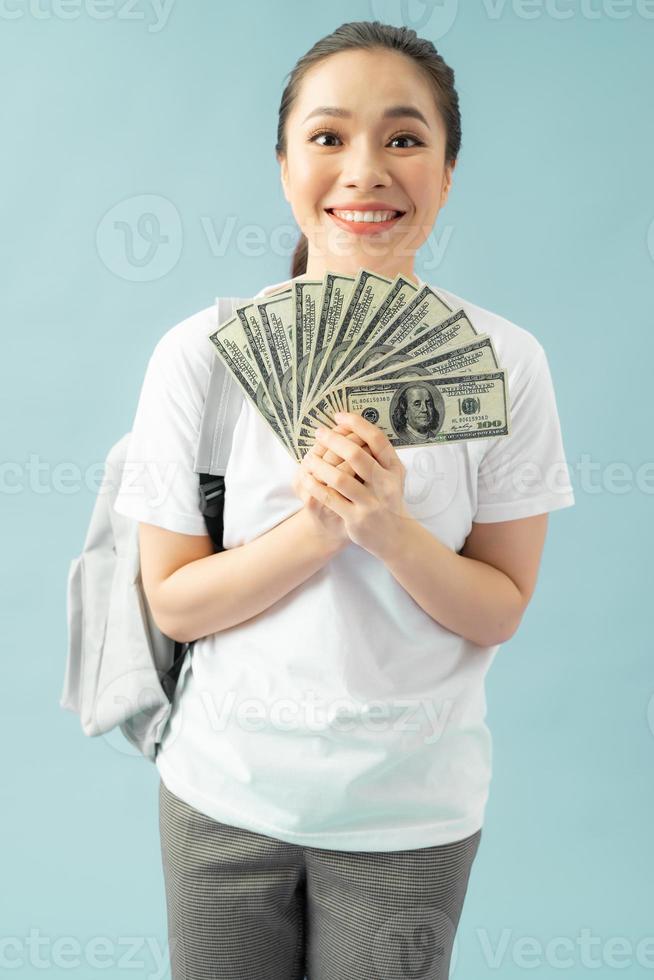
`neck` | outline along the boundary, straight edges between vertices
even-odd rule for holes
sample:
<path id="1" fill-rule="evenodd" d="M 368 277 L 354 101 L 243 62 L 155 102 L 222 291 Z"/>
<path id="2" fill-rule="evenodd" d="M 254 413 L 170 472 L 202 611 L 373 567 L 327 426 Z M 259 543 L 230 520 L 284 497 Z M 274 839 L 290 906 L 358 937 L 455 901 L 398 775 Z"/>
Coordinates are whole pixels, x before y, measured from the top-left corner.
<path id="1" fill-rule="evenodd" d="M 391 257 L 390 261 L 382 262 L 371 256 L 369 261 L 364 261 L 359 264 L 350 257 L 346 258 L 336 256 L 327 260 L 322 256 L 313 257 L 310 253 L 308 258 L 307 272 L 298 278 L 304 278 L 317 280 L 322 279 L 326 272 L 335 273 L 353 277 L 363 268 L 393 281 L 396 276 L 401 275 L 418 287 L 419 279 L 413 268 L 413 261 L 399 263 Z"/>

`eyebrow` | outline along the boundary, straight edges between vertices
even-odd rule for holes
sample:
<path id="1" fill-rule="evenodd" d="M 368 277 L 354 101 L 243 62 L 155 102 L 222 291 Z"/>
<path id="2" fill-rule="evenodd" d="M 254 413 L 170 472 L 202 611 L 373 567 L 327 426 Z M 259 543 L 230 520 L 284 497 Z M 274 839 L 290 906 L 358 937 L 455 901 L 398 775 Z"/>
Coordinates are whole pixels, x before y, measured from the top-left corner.
<path id="1" fill-rule="evenodd" d="M 383 118 L 411 117 L 423 122 L 426 127 L 429 128 L 429 124 L 422 112 L 415 107 L 410 105 L 395 105 L 387 108 L 383 114 Z M 340 107 L 332 106 L 319 106 L 310 112 L 302 122 L 305 122 L 312 117 L 318 115 L 327 115 L 342 118 L 351 118 L 353 114 L 349 111 Z"/>

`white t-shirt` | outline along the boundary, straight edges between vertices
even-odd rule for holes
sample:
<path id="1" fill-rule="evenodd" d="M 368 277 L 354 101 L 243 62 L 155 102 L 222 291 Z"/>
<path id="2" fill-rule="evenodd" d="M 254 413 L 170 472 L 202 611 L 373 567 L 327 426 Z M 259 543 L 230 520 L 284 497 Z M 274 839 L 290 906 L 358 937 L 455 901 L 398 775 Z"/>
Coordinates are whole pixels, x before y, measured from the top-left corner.
<path id="1" fill-rule="evenodd" d="M 293 843 L 331 849 L 388 851 L 438 845 L 466 838 L 482 826 L 492 770 L 491 736 L 486 723 L 485 676 L 500 646 L 480 647 L 432 620 L 378 559 L 353 542 L 278 602 L 247 621 L 197 640 L 181 669 L 170 717 L 155 760 L 162 780 L 174 793 L 211 818 Z M 570 506 L 575 502 L 566 464 L 554 391 L 545 350 L 530 332 L 435 285 L 452 310 L 463 307 L 478 332 L 490 334 L 502 366 L 508 370 L 511 417 L 510 436 L 430 446 L 402 446 L 396 450 L 406 468 L 405 501 L 410 513 L 453 551 L 461 550 L 473 522 L 507 521 Z M 217 325 L 215 304 L 169 329 L 155 347 L 143 382 L 116 510 L 135 519 L 187 534 L 205 534 L 193 461 L 214 350 L 208 338 Z M 225 477 L 224 546 L 237 547 L 266 532 L 304 506 L 291 487 L 296 463 L 244 396 Z M 279 282 L 256 295 L 279 288 Z"/>

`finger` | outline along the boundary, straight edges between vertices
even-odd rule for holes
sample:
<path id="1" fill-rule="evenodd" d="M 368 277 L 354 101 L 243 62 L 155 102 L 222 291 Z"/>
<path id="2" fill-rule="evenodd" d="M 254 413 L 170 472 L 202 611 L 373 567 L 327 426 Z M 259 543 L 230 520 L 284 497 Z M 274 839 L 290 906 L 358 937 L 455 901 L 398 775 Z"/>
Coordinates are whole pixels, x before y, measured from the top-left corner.
<path id="1" fill-rule="evenodd" d="M 321 502 L 317 505 L 328 509 L 346 521 L 353 504 L 332 487 L 326 485 L 318 481 L 311 474 L 308 479 L 312 479 L 315 485 L 315 492 L 317 499 Z"/>
<path id="2" fill-rule="evenodd" d="M 362 482 L 358 481 L 353 477 L 339 470 L 335 467 L 314 455 L 308 461 L 308 471 L 321 482 L 331 488 L 348 503 L 365 503 L 369 497 L 369 492 Z M 331 493 L 329 500 L 330 505 L 334 500 Z"/>
<path id="3" fill-rule="evenodd" d="M 347 459 L 343 459 L 340 454 L 330 449 L 325 446 L 320 453 L 320 451 L 315 454 L 317 458 L 321 458 L 332 465 L 340 472 L 346 473 L 361 482 L 365 479 L 357 472 L 354 467 Z M 371 459 L 373 454 L 361 447 L 361 451 L 367 451 Z"/>
<path id="4" fill-rule="evenodd" d="M 333 450 L 328 449 L 326 445 L 316 440 L 312 448 L 317 456 L 336 466 L 340 466 L 345 470 L 353 473 L 347 462 Z M 362 446 L 366 445 L 360 437 L 346 426 L 342 425 L 334 427 L 334 431 L 344 435 L 356 445 Z"/>
<path id="5" fill-rule="evenodd" d="M 312 473 L 304 472 L 302 483 L 302 497 L 307 506 L 319 513 L 322 508 L 325 507 L 342 517 L 346 515 L 342 504 L 352 505 L 333 488 L 320 481 Z"/>
<path id="6" fill-rule="evenodd" d="M 403 466 L 394 448 L 386 435 L 380 427 L 373 424 L 356 412 L 348 412 L 344 413 L 338 412 L 334 417 L 341 424 L 347 424 L 367 443 L 371 450 L 373 456 L 382 467 L 390 469 L 397 465 Z"/>
<path id="7" fill-rule="evenodd" d="M 347 460 L 343 460 L 338 454 L 319 441 L 314 444 L 314 450 L 317 456 L 334 465 L 351 475 L 355 475 L 357 479 L 361 480 L 361 477 L 357 475 Z M 370 449 L 360 436 L 350 430 L 345 426 L 339 426 L 334 430 L 340 432 L 355 444 L 362 447 L 370 454 Z"/>
<path id="8" fill-rule="evenodd" d="M 306 478 L 309 489 L 307 490 L 308 498 L 318 511 L 323 507 L 329 506 L 330 497 L 335 498 L 338 493 L 328 486 L 320 482 L 311 474 L 307 474 Z"/>
<path id="9" fill-rule="evenodd" d="M 364 445 L 364 440 L 347 425 L 341 424 L 342 425 L 333 426 L 331 430 L 343 435 L 344 435 L 358 445 Z M 320 452 L 320 455 L 324 455 L 328 451 L 325 446 L 316 441 L 313 448 Z"/>
<path id="10" fill-rule="evenodd" d="M 368 481 L 372 479 L 376 462 L 375 458 L 368 448 L 364 449 L 362 444 L 357 445 L 352 440 L 341 434 L 337 433 L 333 430 L 324 429 L 318 431 L 316 437 L 316 444 L 321 444 L 330 449 L 348 463 L 354 475 L 358 475 L 363 480 Z"/>
<path id="11" fill-rule="evenodd" d="M 347 460 L 342 460 L 339 455 L 328 449 L 323 457 L 328 462 L 332 462 L 338 469 L 351 475 L 358 481 L 363 482 L 363 477 L 358 474 Z M 372 457 L 371 451 L 367 445 L 361 441 L 359 437 L 352 433 L 346 437 L 349 438 L 363 449 Z"/>
<path id="12" fill-rule="evenodd" d="M 312 478 L 304 465 L 303 465 L 299 479 L 297 481 L 297 494 L 306 502 L 310 495 L 312 484 Z"/>
<path id="13" fill-rule="evenodd" d="M 365 441 L 361 436 L 356 433 L 349 427 L 343 425 L 337 426 L 329 426 L 323 423 L 322 425 L 316 428 L 314 446 L 324 445 L 320 440 L 319 435 L 326 432 L 333 433 L 343 439 L 348 439 L 353 445 L 364 446 Z"/>
<path id="14" fill-rule="evenodd" d="M 303 476 L 301 497 L 306 506 L 318 514 L 324 507 L 329 506 L 328 500 L 329 500 L 331 488 L 320 482 L 310 473 L 305 472 Z M 332 498 L 337 497 L 336 490 L 331 495 Z"/>
<path id="15" fill-rule="evenodd" d="M 320 458 L 316 452 L 316 447 L 314 446 L 309 449 L 304 456 L 301 465 L 302 475 L 310 482 L 312 476 L 311 467 L 312 462 Z M 324 485 L 320 480 L 319 482 Z"/>

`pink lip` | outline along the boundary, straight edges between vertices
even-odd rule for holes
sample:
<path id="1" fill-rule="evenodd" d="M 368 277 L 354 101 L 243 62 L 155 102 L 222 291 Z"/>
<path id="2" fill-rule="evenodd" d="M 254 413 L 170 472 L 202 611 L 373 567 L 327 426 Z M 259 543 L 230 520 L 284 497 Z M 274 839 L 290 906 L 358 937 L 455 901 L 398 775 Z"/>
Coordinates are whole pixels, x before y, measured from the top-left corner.
<path id="1" fill-rule="evenodd" d="M 352 202 L 342 203 L 328 207 L 324 210 L 353 210 L 357 211 L 378 210 L 386 210 L 403 211 L 391 205 L 387 202 L 379 201 L 372 201 L 370 202 Z"/>
<path id="2" fill-rule="evenodd" d="M 325 209 L 325 211 L 338 226 L 355 235 L 363 235 L 378 234 L 390 228 L 403 217 L 404 212 L 400 212 L 396 217 L 382 222 L 349 221 L 340 218 L 332 213 L 332 209 Z M 379 210 L 398 210 L 385 205 L 371 204 L 361 205 L 339 206 L 336 210 L 354 210 L 358 211 Z"/>

